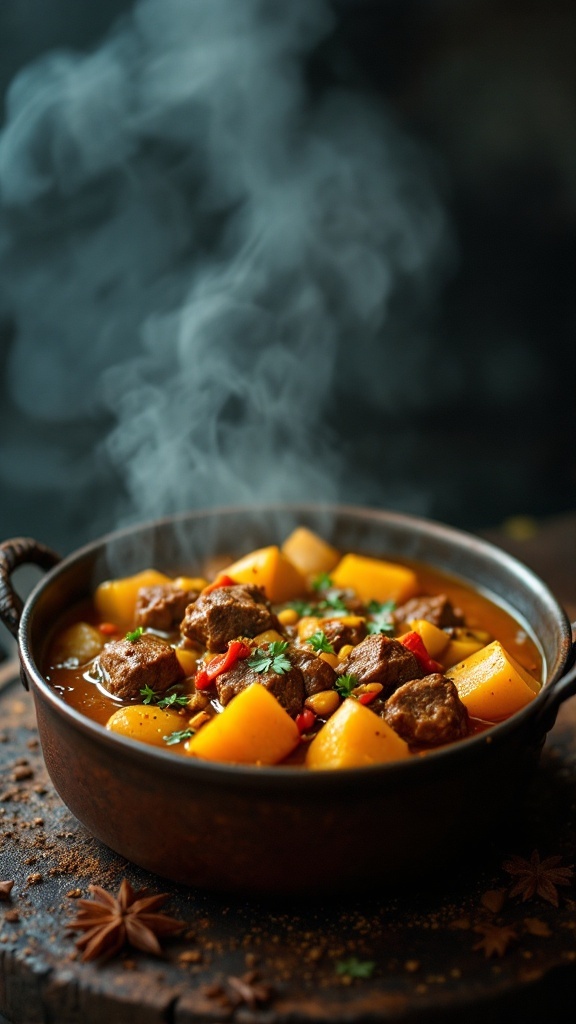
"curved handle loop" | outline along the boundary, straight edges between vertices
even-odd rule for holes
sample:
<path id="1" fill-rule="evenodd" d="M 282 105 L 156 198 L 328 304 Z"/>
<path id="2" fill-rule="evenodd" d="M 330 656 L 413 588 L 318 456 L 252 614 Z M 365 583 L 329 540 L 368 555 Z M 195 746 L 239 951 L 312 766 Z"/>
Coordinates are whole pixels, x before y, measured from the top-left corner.
<path id="1" fill-rule="evenodd" d="M 60 556 L 44 545 L 31 538 L 16 538 L 7 541 L 0 545 L 0 619 L 16 639 L 23 608 L 23 601 L 15 591 L 11 583 L 11 576 L 15 569 L 22 565 L 31 563 L 47 571 L 60 561 Z"/>
<path id="2" fill-rule="evenodd" d="M 539 722 L 543 724 L 547 733 L 554 724 L 561 704 L 576 694 L 576 638 L 572 645 L 571 655 L 568 660 L 568 670 L 550 689 L 547 698 L 540 711 Z M 571 625 L 573 637 L 576 637 L 576 622 Z"/>

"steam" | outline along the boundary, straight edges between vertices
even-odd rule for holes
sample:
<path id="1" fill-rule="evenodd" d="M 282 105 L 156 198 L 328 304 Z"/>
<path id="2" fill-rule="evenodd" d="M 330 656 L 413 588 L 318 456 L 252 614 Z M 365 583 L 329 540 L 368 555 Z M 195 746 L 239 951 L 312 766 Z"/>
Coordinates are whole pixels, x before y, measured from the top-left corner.
<path id="1" fill-rule="evenodd" d="M 311 89 L 306 76 L 308 58 L 331 30 L 334 17 L 326 0 L 241 0 L 141 0 L 92 54 L 53 52 L 21 72 L 10 89 L 0 147 L 0 307 L 16 327 L 6 369 L 10 395 L 32 441 L 9 437 L 0 460 L 0 480 L 13 481 L 16 466 L 33 458 L 42 471 L 36 483 L 58 498 L 73 478 L 76 490 L 65 499 L 85 508 L 91 477 L 104 465 L 118 472 L 104 513 L 114 526 L 194 507 L 268 500 L 372 499 L 340 452 L 348 416 L 425 403 L 425 382 L 405 384 L 412 364 L 428 349 L 411 316 L 433 296 L 446 266 L 447 228 L 424 153 L 374 100 L 339 87 Z M 89 536 L 101 525 L 93 517 L 80 527 Z M 410 499 L 424 512 L 425 496 L 415 493 Z M 378 496 L 393 505 L 393 489 Z"/>

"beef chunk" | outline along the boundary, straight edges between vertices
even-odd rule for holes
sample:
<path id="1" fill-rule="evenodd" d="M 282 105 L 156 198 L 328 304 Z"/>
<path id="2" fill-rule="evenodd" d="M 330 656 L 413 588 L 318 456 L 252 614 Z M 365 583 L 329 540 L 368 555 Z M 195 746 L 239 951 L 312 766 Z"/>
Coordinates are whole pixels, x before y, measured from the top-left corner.
<path id="1" fill-rule="evenodd" d="M 302 709 L 305 698 L 304 680 L 302 674 L 295 665 L 288 672 L 278 673 L 273 671 L 257 672 L 248 665 L 248 659 L 241 659 L 229 670 L 219 675 L 215 681 L 219 701 L 224 706 L 235 696 L 251 684 L 256 682 L 264 686 L 269 690 L 291 717 L 295 717 Z"/>
<path id="2" fill-rule="evenodd" d="M 337 654 L 342 647 L 349 644 L 356 645 L 362 641 L 367 635 L 367 626 L 363 619 L 356 624 L 350 624 L 344 623 L 336 617 L 322 620 L 321 627 Z"/>
<path id="3" fill-rule="evenodd" d="M 338 670 L 338 674 L 352 674 L 356 676 L 359 684 L 378 682 L 383 685 L 383 695 L 391 693 L 404 682 L 421 677 L 422 671 L 414 654 L 396 640 L 386 637 L 382 634 L 371 634 L 353 649 Z"/>
<path id="4" fill-rule="evenodd" d="M 185 677 L 173 647 L 159 637 L 149 634 L 144 634 L 134 641 L 123 639 L 106 644 L 98 659 L 105 686 L 111 694 L 123 699 L 140 699 L 140 691 L 147 685 L 157 693 L 161 693 Z"/>
<path id="5" fill-rule="evenodd" d="M 201 594 L 195 602 L 187 608 L 180 629 L 187 638 L 204 646 L 210 651 L 225 652 L 229 641 L 241 636 L 252 637 L 269 629 L 282 629 L 263 591 L 252 584 L 237 584 L 229 587 L 219 587 L 205 594 Z"/>
<path id="6" fill-rule="evenodd" d="M 443 594 L 431 596 L 423 595 L 413 598 L 401 606 L 394 610 L 392 618 L 397 625 L 401 625 L 416 619 L 425 619 L 439 628 L 455 627 L 464 625 L 464 616 L 460 609 L 453 607 L 448 597 Z"/>
<path id="7" fill-rule="evenodd" d="M 399 687 L 385 702 L 382 715 L 389 725 L 410 745 L 432 747 L 451 742 L 466 737 L 469 731 L 469 721 L 467 709 L 460 699 L 453 681 L 436 672 L 421 679 L 408 682 Z"/>
<path id="8" fill-rule="evenodd" d="M 178 628 L 188 606 L 198 598 L 198 591 L 185 590 L 170 584 L 162 584 L 143 588 L 138 591 L 136 603 L 136 625 L 168 633 L 172 632 Z"/>
<path id="9" fill-rule="evenodd" d="M 306 697 L 321 691 L 333 688 L 338 676 L 332 666 L 316 655 L 313 651 L 294 644 L 290 644 L 287 653 L 292 663 L 299 669 L 303 678 Z"/>

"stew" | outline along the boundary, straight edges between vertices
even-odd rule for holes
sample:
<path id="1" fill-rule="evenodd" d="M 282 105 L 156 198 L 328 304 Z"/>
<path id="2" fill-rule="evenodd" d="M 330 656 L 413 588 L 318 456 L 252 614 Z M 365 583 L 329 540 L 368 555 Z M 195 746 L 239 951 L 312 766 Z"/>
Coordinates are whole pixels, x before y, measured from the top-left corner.
<path id="1" fill-rule="evenodd" d="M 338 551 L 306 527 L 297 528 L 283 543 L 254 551 L 208 578 L 170 577 L 154 569 L 100 584 L 91 599 L 74 608 L 57 625 L 48 648 L 45 676 L 63 700 L 115 733 L 189 757 L 255 765 L 301 765 L 311 769 L 351 767 L 410 758 L 464 739 L 510 716 L 534 699 L 540 688 L 542 661 L 536 644 L 513 616 L 485 595 L 429 567 Z"/>

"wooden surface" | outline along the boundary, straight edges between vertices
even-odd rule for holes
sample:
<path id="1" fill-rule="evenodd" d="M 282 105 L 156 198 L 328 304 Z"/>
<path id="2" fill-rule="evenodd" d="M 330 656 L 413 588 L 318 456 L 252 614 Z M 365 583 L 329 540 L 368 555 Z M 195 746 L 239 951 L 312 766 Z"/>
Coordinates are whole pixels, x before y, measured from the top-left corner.
<path id="1" fill-rule="evenodd" d="M 576 1009 L 576 896 L 574 884 L 557 887 L 558 906 L 537 892 L 525 900 L 510 893 L 515 879 L 503 866 L 511 857 L 560 856 L 562 865 L 575 864 L 576 700 L 566 702 L 546 743 L 540 765 L 506 831 L 488 843 L 481 865 L 462 865 L 456 877 L 439 881 L 436 891 L 421 891 L 416 877 L 410 889 L 387 894 L 375 877 L 373 895 L 362 900 L 303 904 L 221 898 L 167 883 L 130 865 L 95 841 L 62 805 L 45 772 L 30 698 L 15 679 L 0 694 L 0 878 L 15 880 L 10 900 L 0 903 L 0 1012 L 14 1024 L 102 1024 L 185 1024 L 230 1020 L 268 1024 L 371 1024 L 377 1021 L 436 1024 L 522 1021 L 569 1024 Z M 124 876 L 136 887 L 171 894 L 165 910 L 185 921 L 183 936 L 165 942 L 161 961 L 129 949 L 105 966 L 81 963 L 66 925 L 76 913 L 75 901 L 94 882 L 116 892 Z M 554 588 L 555 566 L 569 562 L 573 520 L 550 523 L 524 542 L 522 556 Z M 267 998 L 253 1008 L 246 1000 L 235 1005 L 235 978 L 252 976 L 266 987 Z M 339 965 L 353 957 L 374 964 L 370 977 L 352 978 L 338 973 Z M 570 577 L 561 598 L 576 619 L 576 576 Z M 519 539 L 503 535 L 492 538 L 513 550 Z"/>

